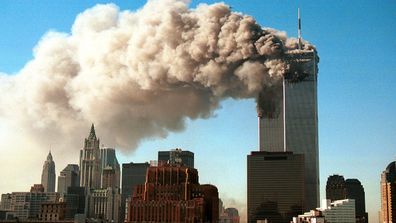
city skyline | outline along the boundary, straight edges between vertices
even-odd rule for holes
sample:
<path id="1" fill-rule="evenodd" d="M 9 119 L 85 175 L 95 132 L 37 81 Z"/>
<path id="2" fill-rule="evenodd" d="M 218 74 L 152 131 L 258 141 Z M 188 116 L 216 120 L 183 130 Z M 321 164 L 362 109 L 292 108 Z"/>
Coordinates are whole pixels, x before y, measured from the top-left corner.
<path id="1" fill-rule="evenodd" d="M 347 3 L 327 3 L 325 8 L 321 3 L 311 4 L 304 2 L 290 4 L 282 3 L 262 3 L 255 1 L 245 4 L 234 1 L 226 1 L 234 10 L 253 16 L 260 25 L 286 31 L 289 36 L 297 36 L 296 8 L 300 5 L 302 12 L 302 36 L 316 46 L 320 57 L 318 81 L 320 180 L 321 197 L 324 197 L 324 188 L 327 177 L 335 173 L 360 180 L 365 188 L 367 208 L 371 222 L 376 222 L 380 199 L 379 186 L 380 173 L 388 163 L 395 160 L 395 131 L 396 121 L 392 114 L 396 109 L 395 94 L 391 84 L 395 82 L 395 59 L 392 55 L 396 47 L 394 39 L 396 33 L 390 26 L 396 22 L 392 13 L 396 7 L 388 2 L 381 4 L 353 2 Z M 233 100 L 229 99 L 222 102 L 222 108 L 215 111 L 216 116 L 207 119 L 187 120 L 187 128 L 182 132 L 170 133 L 166 139 L 144 140 L 135 152 L 125 152 L 124 148 L 118 156 L 121 163 L 142 162 L 155 159 L 157 150 L 172 149 L 177 147 L 194 152 L 196 156 L 195 164 L 200 171 L 202 182 L 210 182 L 218 186 L 220 197 L 224 196 L 227 203 L 233 198 L 240 204 L 246 203 L 246 184 L 237 182 L 246 182 L 246 155 L 253 150 L 258 150 L 257 139 L 257 117 L 253 100 Z M 52 29 L 69 32 L 75 17 L 86 9 L 94 6 L 97 2 L 89 2 L 72 7 L 65 2 L 55 5 L 48 2 L 40 3 L 30 11 L 23 5 L 6 1 L 1 11 L 5 18 L 0 24 L 5 34 L 0 40 L 0 71 L 6 75 L 16 74 L 32 56 L 32 50 L 45 32 Z M 7 170 L 10 165 L 17 164 L 21 172 L 30 172 L 24 180 L 20 175 L 11 177 L 5 170 L 1 172 L 9 181 L 0 183 L 0 192 L 5 193 L 22 189 L 39 182 L 43 159 L 51 148 L 57 167 L 57 177 L 67 162 L 78 163 L 78 150 L 82 148 L 81 141 L 86 134 L 86 129 L 75 131 L 82 131 L 80 141 L 70 143 L 75 149 L 64 148 L 56 142 L 47 142 L 44 146 L 31 143 L 34 139 L 24 138 L 24 130 L 10 124 L 0 115 L 0 138 L 3 143 L 0 156 L 9 158 L 13 161 L 1 160 L 1 169 Z M 115 1 L 122 10 L 126 9 L 135 10 L 143 5 L 145 1 Z M 216 165 L 228 167 L 225 173 L 215 169 L 209 164 L 216 162 Z M 98 133 L 106 144 L 102 130 L 98 129 Z M 243 178 L 231 179 L 232 173 Z M 191 7 L 195 7 L 199 1 L 192 1 Z M 216 179 L 215 174 L 226 175 Z M 245 133 L 241 134 L 239 129 L 245 129 Z M 113 147 L 118 149 L 118 145 L 105 145 Z M 206 155 L 213 157 L 209 161 Z M 222 157 L 225 152 L 228 156 Z M 49 4 L 48 8 L 43 6 Z"/>

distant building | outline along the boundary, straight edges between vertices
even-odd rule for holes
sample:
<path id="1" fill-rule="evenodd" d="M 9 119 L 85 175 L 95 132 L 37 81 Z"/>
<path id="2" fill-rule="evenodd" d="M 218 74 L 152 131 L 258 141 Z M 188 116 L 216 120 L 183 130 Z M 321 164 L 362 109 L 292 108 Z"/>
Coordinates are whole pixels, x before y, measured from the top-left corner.
<path id="1" fill-rule="evenodd" d="M 101 219 L 107 222 L 115 222 L 115 223 L 119 222 L 120 201 L 120 197 L 119 188 L 110 188 L 105 189 L 90 189 L 88 196 L 88 205 L 87 216 L 90 218 Z"/>
<path id="2" fill-rule="evenodd" d="M 368 214 L 365 207 L 365 194 L 364 189 L 361 183 L 358 179 L 347 179 L 345 180 L 343 176 L 339 175 L 333 175 L 328 177 L 326 188 L 326 198 L 332 201 L 338 200 L 349 199 L 353 199 L 355 202 L 355 207 L 356 223 L 368 223 Z"/>
<path id="3" fill-rule="evenodd" d="M 159 151 L 158 154 L 158 161 L 161 162 L 169 162 L 170 164 L 174 164 L 181 163 L 188 167 L 194 168 L 194 153 L 189 151 L 183 151 L 182 149 L 178 148 L 167 151 Z"/>
<path id="4" fill-rule="evenodd" d="M 126 163 L 122 164 L 122 182 L 121 203 L 121 207 L 120 218 L 123 222 L 125 218 L 126 202 L 127 198 L 131 198 L 133 190 L 137 185 L 144 184 L 146 179 L 146 174 L 147 170 L 150 165 L 149 163 L 136 163 L 130 162 L 132 163 Z"/>
<path id="5" fill-rule="evenodd" d="M 58 202 L 60 197 L 58 193 L 52 192 L 44 192 L 44 188 L 41 184 L 37 184 L 32 186 L 30 192 L 11 192 L 11 206 L 9 214 L 21 220 L 32 219 L 38 219 L 40 212 L 42 204 L 50 202 Z"/>
<path id="6" fill-rule="evenodd" d="M 130 223 L 135 222 L 170 222 L 174 223 L 195 222 L 206 222 L 217 223 L 219 218 L 219 204 L 218 191 L 216 187 L 212 185 L 200 185 L 198 181 L 198 171 L 193 168 L 181 165 L 171 164 L 161 164 L 157 166 L 150 166 L 147 171 L 146 180 L 145 184 L 136 186 L 131 200 L 128 204 L 128 208 L 126 222 Z"/>
<path id="7" fill-rule="evenodd" d="M 303 213 L 304 209 L 304 189 L 305 181 L 304 154 L 294 154 L 291 152 L 252 152 L 247 158 L 247 197 L 248 219 L 248 223 L 255 223 L 259 220 L 275 223 L 291 222 L 293 216 Z"/>
<path id="8" fill-rule="evenodd" d="M 78 165 L 74 164 L 68 164 L 60 173 L 60 174 L 58 177 L 58 193 L 63 194 L 65 194 L 67 191 L 68 187 L 76 187 L 80 185 L 80 180 L 79 169 Z"/>
<path id="9" fill-rule="evenodd" d="M 103 147 L 105 148 L 100 149 L 101 169 L 101 188 L 107 188 L 109 183 L 109 172 L 110 168 L 112 170 L 110 171 L 112 175 L 111 177 L 112 179 L 111 183 L 112 187 L 116 188 L 120 188 L 120 166 L 117 159 L 115 149 L 111 148 Z M 106 169 L 106 175 L 104 172 Z"/>
<path id="10" fill-rule="evenodd" d="M 343 176 L 339 175 L 333 175 L 328 177 L 326 187 L 326 199 L 328 199 L 332 201 L 346 199 L 347 197 L 347 193 L 346 189 L 345 180 Z"/>
<path id="11" fill-rule="evenodd" d="M 292 223 L 325 223 L 325 218 L 323 215 L 322 211 L 318 210 L 311 210 L 310 212 L 306 212 L 303 214 L 297 216 L 299 217 L 293 217 L 293 219 Z"/>
<path id="12" fill-rule="evenodd" d="M 65 220 L 66 207 L 66 203 L 62 202 L 52 202 L 50 203 L 43 203 L 41 206 L 41 208 L 39 216 L 39 220 L 43 222 L 56 222 L 60 221 Z"/>
<path id="13" fill-rule="evenodd" d="M 44 163 L 41 178 L 41 183 L 44 187 L 45 192 L 55 192 L 55 183 L 56 179 L 55 166 L 51 152 L 50 151 L 45 162 Z"/>
<path id="14" fill-rule="evenodd" d="M 331 202 L 329 201 L 331 200 L 324 200 L 322 201 L 322 205 L 320 209 L 322 211 L 323 215 L 325 218 L 326 223 L 354 223 L 356 222 L 355 211 L 355 201 L 352 199 L 346 199 L 342 200 L 338 200 Z"/>
<path id="15" fill-rule="evenodd" d="M 12 194 L 8 193 L 6 194 L 2 194 L 1 197 L 0 210 L 6 211 L 10 211 L 11 210 Z"/>
<path id="16" fill-rule="evenodd" d="M 382 222 L 387 223 L 396 222 L 396 161 L 390 163 L 382 173 L 381 176 L 381 210 Z"/>
<path id="17" fill-rule="evenodd" d="M 86 138 L 84 144 L 84 148 L 80 152 L 80 186 L 84 187 L 88 190 L 89 189 L 99 189 L 101 185 L 101 162 L 99 145 L 100 141 L 96 136 L 94 125 L 92 124 L 90 132 L 88 138 Z"/>
<path id="18" fill-rule="evenodd" d="M 66 204 L 66 208 L 65 219 L 74 219 L 75 215 L 78 214 L 84 214 L 85 212 L 86 196 L 86 192 L 84 187 L 68 187 L 66 194 L 63 195 L 63 199 Z"/>

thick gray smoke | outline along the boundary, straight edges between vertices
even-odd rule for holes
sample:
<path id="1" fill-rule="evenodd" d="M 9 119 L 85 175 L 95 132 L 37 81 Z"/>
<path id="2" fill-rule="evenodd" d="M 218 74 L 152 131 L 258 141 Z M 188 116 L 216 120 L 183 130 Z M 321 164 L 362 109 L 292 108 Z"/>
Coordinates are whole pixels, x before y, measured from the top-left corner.
<path id="1" fill-rule="evenodd" d="M 70 33 L 48 32 L 34 49 L 34 58 L 17 74 L 12 76 L 0 75 L 0 89 L 2 96 L 0 104 L 0 116 L 9 120 L 33 138 L 48 144 L 54 142 L 68 145 L 66 141 L 81 144 L 81 138 L 86 135 L 91 122 L 96 124 L 106 144 L 128 149 L 134 149 L 142 139 L 153 137 L 165 137 L 169 131 L 181 131 L 185 126 L 185 119 L 209 118 L 219 105 L 220 101 L 226 98 L 256 98 L 259 92 L 271 92 L 271 87 L 275 85 L 287 71 L 288 65 L 283 59 L 285 52 L 297 48 L 297 41 L 286 37 L 285 33 L 270 29 L 263 29 L 252 17 L 231 11 L 229 6 L 222 3 L 210 5 L 203 4 L 194 9 L 189 9 L 187 2 L 174 0 L 151 0 L 139 11 L 119 11 L 118 7 L 112 4 L 95 6 L 78 15 Z M 313 47 L 304 41 L 304 49 Z"/>

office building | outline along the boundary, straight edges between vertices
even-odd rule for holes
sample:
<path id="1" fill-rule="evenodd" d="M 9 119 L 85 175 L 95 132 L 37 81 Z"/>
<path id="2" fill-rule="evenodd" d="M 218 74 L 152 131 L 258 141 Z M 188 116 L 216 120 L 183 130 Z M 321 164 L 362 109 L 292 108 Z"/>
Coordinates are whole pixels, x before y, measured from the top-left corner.
<path id="1" fill-rule="evenodd" d="M 347 199 L 353 199 L 355 202 L 355 207 L 356 223 L 368 223 L 368 214 L 365 207 L 365 194 L 364 189 L 361 183 L 358 179 L 347 179 L 345 180 L 343 176 L 339 175 L 332 175 L 328 177 L 326 188 L 326 198 L 331 201 Z"/>
<path id="2" fill-rule="evenodd" d="M 368 213 L 366 212 L 365 201 L 365 194 L 363 186 L 359 180 L 357 179 L 346 179 L 345 183 L 346 189 L 347 199 L 353 199 L 355 202 L 355 207 L 356 223 L 368 223 Z"/>
<path id="3" fill-rule="evenodd" d="M 382 173 L 381 176 L 381 212 L 382 222 L 386 223 L 391 222 L 396 222 L 396 161 L 390 163 Z"/>
<path id="4" fill-rule="evenodd" d="M 45 162 L 44 163 L 41 178 L 41 183 L 44 187 L 45 192 L 55 192 L 55 184 L 56 178 L 55 169 L 55 165 L 51 152 L 49 152 L 49 153 Z"/>
<path id="5" fill-rule="evenodd" d="M 310 211 L 305 213 L 297 216 L 298 217 L 293 217 L 293 219 L 292 223 L 325 223 L 325 218 L 323 215 L 322 211 L 318 210 L 312 210 Z"/>
<path id="6" fill-rule="evenodd" d="M 122 164 L 122 182 L 121 203 L 121 210 L 120 217 L 123 221 L 125 218 L 126 202 L 127 198 L 130 198 L 132 194 L 134 188 L 138 185 L 144 184 L 146 179 L 146 172 L 150 164 L 146 162 L 147 163 L 136 163 L 130 162 L 132 163 L 126 163 Z"/>
<path id="7" fill-rule="evenodd" d="M 58 177 L 58 188 L 57 192 L 61 194 L 65 194 L 67 191 L 68 187 L 78 187 L 80 184 L 80 180 L 79 169 L 78 165 L 74 164 L 68 164 L 60 173 L 60 174 Z"/>
<path id="8" fill-rule="evenodd" d="M 10 193 L 6 193 L 1 195 L 0 210 L 7 211 L 11 210 L 11 205 L 12 197 Z"/>
<path id="9" fill-rule="evenodd" d="M 320 209 L 322 211 L 323 215 L 325 218 L 326 223 L 354 223 L 356 222 L 355 213 L 355 203 L 353 199 L 336 200 L 336 201 L 331 202 L 330 200 L 326 199 L 322 201 L 322 205 Z"/>
<path id="10" fill-rule="evenodd" d="M 84 148 L 80 152 L 80 186 L 84 187 L 88 190 L 89 189 L 99 189 L 101 185 L 101 166 L 100 151 L 99 147 L 100 141 L 96 136 L 94 125 L 92 124 L 90 132 L 88 138 L 85 139 L 84 144 Z"/>
<path id="11" fill-rule="evenodd" d="M 200 185 L 198 181 L 198 172 L 196 169 L 178 164 L 160 164 L 157 166 L 150 166 L 147 171 L 146 180 L 145 184 L 136 186 L 131 200 L 128 204 L 126 222 L 149 222 L 153 223 L 158 222 L 180 223 L 189 222 L 206 222 L 217 223 L 219 219 L 219 204 L 218 191 L 216 187 L 212 185 Z"/>
<path id="12" fill-rule="evenodd" d="M 290 151 L 296 154 L 303 154 L 305 162 L 305 204 L 307 210 L 313 209 L 319 205 L 319 169 L 318 146 L 318 125 L 317 102 L 317 65 L 318 59 L 316 51 L 299 49 L 286 52 L 285 59 L 290 66 L 289 72 L 285 74 L 285 78 L 276 85 L 271 88 L 264 89 L 259 95 L 258 100 L 259 134 L 259 147 L 260 151 L 275 152 Z"/>
<path id="13" fill-rule="evenodd" d="M 193 168 L 194 168 L 194 153 L 189 151 L 183 151 L 182 149 L 178 148 L 167 151 L 159 151 L 158 154 L 158 161 L 161 162 L 168 162 L 171 164 L 181 163 L 186 166 Z"/>
<path id="14" fill-rule="evenodd" d="M 259 151 L 250 153 L 247 158 L 247 197 L 248 219 L 248 223 L 255 223 L 259 220 L 265 221 L 266 220 L 272 223 L 281 223 L 290 222 L 293 216 L 296 216 L 304 212 L 305 186 L 305 181 L 304 154 L 295 154 L 291 152 L 265 152 Z"/>
<path id="15" fill-rule="evenodd" d="M 345 199 L 347 198 L 347 194 L 345 180 L 343 176 L 337 175 L 333 175 L 328 177 L 326 187 L 326 199 L 328 199 L 332 201 Z"/>
<path id="16" fill-rule="evenodd" d="M 66 208 L 65 219 L 74 219 L 75 215 L 78 214 L 84 214 L 85 212 L 86 196 L 86 192 L 84 187 L 68 187 L 67 189 L 67 193 L 63 195 L 63 199 L 66 204 Z"/>
<path id="17" fill-rule="evenodd" d="M 111 183 L 113 188 L 120 188 L 120 166 L 117 159 L 115 149 L 111 148 L 103 147 L 105 148 L 100 149 L 101 165 L 101 188 L 107 188 L 109 181 L 109 172 L 113 172 L 111 178 L 114 178 Z M 103 172 L 105 171 L 106 173 Z"/>
<path id="18" fill-rule="evenodd" d="M 97 219 L 102 219 L 106 222 L 112 222 L 119 223 L 120 196 L 119 189 L 117 188 L 109 188 L 104 189 L 90 189 L 88 196 L 88 204 L 87 217 Z"/>
<path id="19" fill-rule="evenodd" d="M 39 220 L 43 222 L 56 222 L 65 220 L 66 207 L 66 203 L 62 202 L 50 202 L 48 203 L 43 203 L 41 206 L 39 217 Z"/>

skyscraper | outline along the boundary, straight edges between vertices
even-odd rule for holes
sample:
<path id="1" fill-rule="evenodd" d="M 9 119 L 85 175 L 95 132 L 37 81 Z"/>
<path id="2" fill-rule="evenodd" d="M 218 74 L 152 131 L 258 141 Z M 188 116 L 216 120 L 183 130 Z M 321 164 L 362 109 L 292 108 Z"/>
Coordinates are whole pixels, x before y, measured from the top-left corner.
<path id="1" fill-rule="evenodd" d="M 394 161 L 389 164 L 385 170 L 381 175 L 381 207 L 382 221 L 385 223 L 392 222 L 396 222 L 396 161 Z"/>
<path id="2" fill-rule="evenodd" d="M 103 147 L 105 148 L 100 149 L 101 165 L 101 188 L 107 188 L 109 182 L 109 178 L 112 178 L 111 183 L 112 187 L 116 188 L 120 188 L 120 166 L 117 159 L 115 149 L 111 148 Z"/>
<path id="3" fill-rule="evenodd" d="M 172 164 L 179 163 L 181 163 L 186 166 L 194 168 L 194 153 L 189 151 L 183 151 L 182 149 L 178 148 L 167 151 L 159 151 L 158 154 L 158 161 L 168 162 Z"/>
<path id="4" fill-rule="evenodd" d="M 273 223 L 286 223 L 291 221 L 292 217 L 303 213 L 304 207 L 305 176 L 304 159 L 304 154 L 294 154 L 291 152 L 267 152 L 262 151 L 258 152 L 252 152 L 247 158 L 247 197 L 248 219 L 248 223 L 255 223 L 259 220 L 266 221 Z"/>
<path id="5" fill-rule="evenodd" d="M 96 135 L 93 123 L 90 132 L 88 138 L 86 138 L 84 144 L 84 148 L 80 152 L 80 186 L 86 187 L 88 189 L 99 189 L 101 185 L 101 162 L 99 144 L 99 140 Z"/>
<path id="6" fill-rule="evenodd" d="M 124 221 L 125 215 L 125 210 L 127 198 L 130 198 L 132 194 L 133 190 L 137 185 L 144 184 L 146 179 L 146 172 L 149 166 L 150 166 L 149 163 L 136 163 L 130 162 L 132 163 L 126 163 L 122 164 L 122 183 L 121 204 L 121 220 Z"/>
<path id="7" fill-rule="evenodd" d="M 290 72 L 285 74 L 284 79 L 276 86 L 269 90 L 264 91 L 259 95 L 258 106 L 259 128 L 259 145 L 260 151 L 274 152 L 285 151 L 290 151 L 296 154 L 303 154 L 305 162 L 305 196 L 306 210 L 313 209 L 319 205 L 319 170 L 318 147 L 318 126 L 317 103 L 317 56 L 316 51 L 300 49 L 286 52 L 285 59 L 290 65 Z"/>
<path id="8" fill-rule="evenodd" d="M 68 164 L 60 173 L 60 174 L 58 177 L 58 188 L 57 192 L 61 194 L 65 194 L 67 191 L 68 187 L 78 187 L 80 184 L 80 180 L 79 169 L 78 165 L 74 164 Z"/>
<path id="9" fill-rule="evenodd" d="M 49 153 L 45 162 L 44 163 L 41 178 L 41 183 L 44 187 L 45 192 L 55 192 L 55 184 L 56 178 L 55 169 L 55 165 L 51 152 L 49 152 Z"/>
<path id="10" fill-rule="evenodd" d="M 326 187 L 326 198 L 332 201 L 346 199 L 347 197 L 347 193 L 346 189 L 345 180 L 343 176 L 339 175 L 333 175 L 328 177 Z"/>
<path id="11" fill-rule="evenodd" d="M 368 223 L 368 214 L 365 207 L 365 194 L 363 186 L 358 179 L 347 179 L 345 180 L 343 176 L 334 174 L 336 175 L 329 176 L 327 181 L 326 188 L 326 198 L 330 200 L 331 202 L 336 200 L 351 199 L 355 200 L 355 209 L 356 223 Z"/>

